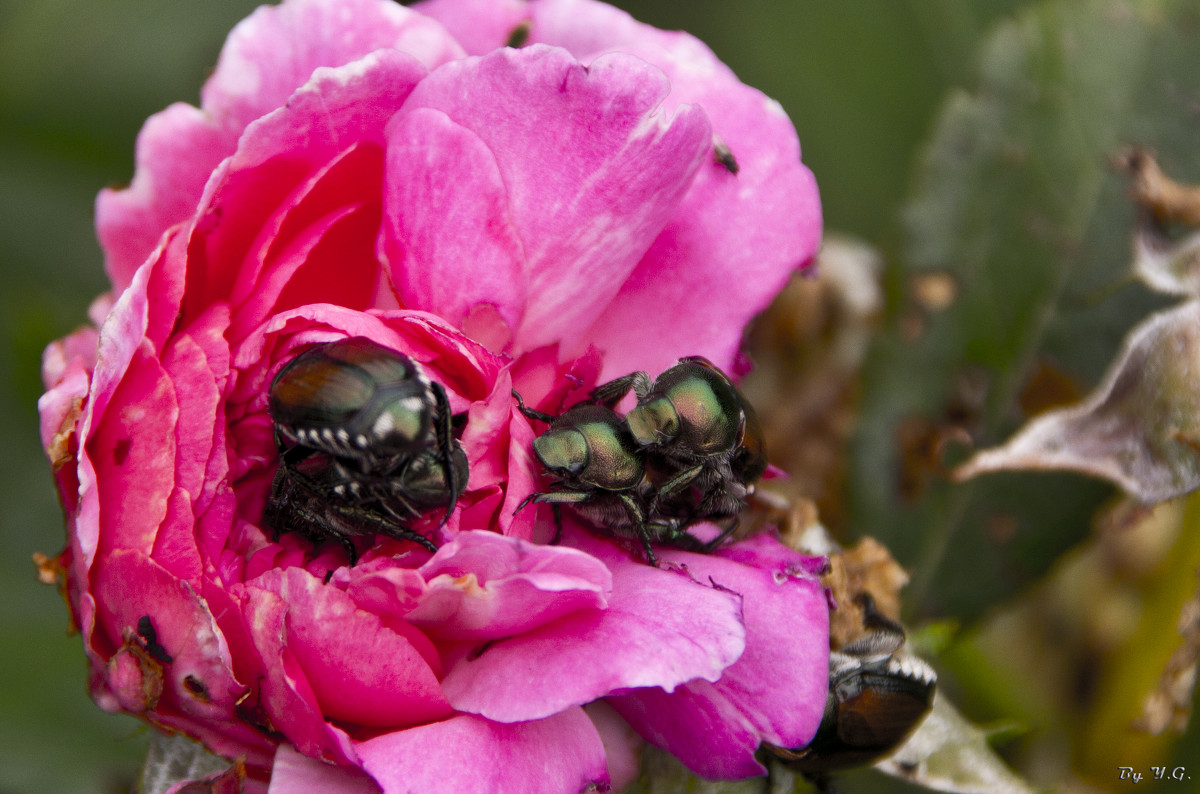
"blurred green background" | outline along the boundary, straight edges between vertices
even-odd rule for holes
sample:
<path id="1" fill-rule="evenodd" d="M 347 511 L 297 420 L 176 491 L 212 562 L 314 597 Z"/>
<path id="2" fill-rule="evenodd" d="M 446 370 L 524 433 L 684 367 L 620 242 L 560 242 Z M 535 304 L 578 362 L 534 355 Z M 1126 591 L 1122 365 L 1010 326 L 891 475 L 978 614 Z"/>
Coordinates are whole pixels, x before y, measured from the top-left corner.
<path id="1" fill-rule="evenodd" d="M 910 622 L 951 617 L 967 637 L 996 606 L 1009 603 L 1088 534 L 1088 517 L 1111 490 L 1076 478 L 999 478 L 978 488 L 937 485 L 905 500 L 889 489 L 896 460 L 895 426 L 906 416 L 943 416 L 963 367 L 982 366 L 1000 383 L 980 409 L 979 437 L 994 442 L 1015 426 L 1017 385 L 1035 361 L 1048 358 L 1085 386 L 1095 380 L 1126 329 L 1156 301 L 1134 290 L 1116 304 L 1089 297 L 1115 282 L 1126 259 L 1130 219 L 1122 180 L 1105 167 L 1104 154 L 1132 138 L 1162 147 L 1182 177 L 1198 178 L 1196 65 L 1187 51 L 1196 31 L 1196 4 L 1035 2 L 1012 0 L 697 0 L 617 2 L 646 23 L 697 34 L 746 81 L 781 101 L 799 130 L 805 158 L 820 183 L 827 229 L 860 237 L 885 253 L 890 315 L 865 371 L 861 424 L 845 484 L 846 536 L 877 533 L 916 574 Z M 66 610 L 54 589 L 36 584 L 30 555 L 60 549 L 63 524 L 36 432 L 40 355 L 45 344 L 84 323 L 89 302 L 106 287 L 91 222 L 96 191 L 131 178 L 134 140 L 145 117 L 176 101 L 198 103 L 199 90 L 230 27 L 254 8 L 254 1 L 0 0 L 0 346 L 0 431 L 15 447 L 0 459 L 0 612 L 0 793 L 128 791 L 147 740 L 138 721 L 100 713 L 87 699 L 79 638 L 65 635 Z M 1079 735 L 1094 707 L 1074 689 L 1081 673 L 1067 675 L 1064 692 L 1022 685 L 1036 670 L 995 669 L 987 657 L 990 639 L 961 641 L 945 651 L 948 687 L 978 720 L 1011 718 L 1029 733 L 1009 749 L 1038 777 L 1060 780 Z M 908 275 L 923 269 L 954 272 L 964 298 L 960 311 L 937 318 L 919 345 L 899 334 Z M 1006 499 L 1017 528 L 1000 549 L 970 527 L 987 523 Z M 1174 753 L 1150 758 L 1186 759 L 1191 736 Z M 1175 601 L 1153 619 L 1173 625 Z M 1122 764 L 1121 747 L 1111 746 L 1109 761 Z M 912 372 L 929 373 L 922 386 L 912 386 Z"/>

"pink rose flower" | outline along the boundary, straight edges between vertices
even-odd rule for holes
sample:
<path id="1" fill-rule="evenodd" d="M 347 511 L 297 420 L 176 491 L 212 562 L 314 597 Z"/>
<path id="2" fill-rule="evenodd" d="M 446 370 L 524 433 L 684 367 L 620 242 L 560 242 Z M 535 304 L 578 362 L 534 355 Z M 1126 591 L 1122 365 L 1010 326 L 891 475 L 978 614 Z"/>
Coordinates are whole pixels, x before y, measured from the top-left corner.
<path id="1" fill-rule="evenodd" d="M 642 368 L 655 375 L 683 355 L 702 355 L 732 371 L 743 326 L 814 253 L 821 233 L 818 194 L 787 116 L 687 34 L 660 32 L 592 0 L 434 0 L 412 9 L 382 0 L 291 0 L 257 11 L 233 31 L 197 108 L 178 104 L 149 119 L 139 138 L 133 183 L 100 196 L 96 219 L 114 292 L 92 307 L 95 325 L 50 346 L 45 357 L 41 429 L 67 517 L 69 542 L 59 561 L 89 661 L 91 693 L 100 705 L 194 737 L 227 758 L 245 757 L 249 790 L 393 791 L 568 791 L 624 785 L 635 772 L 631 729 L 709 778 L 739 778 L 763 773 L 753 754 L 762 741 L 795 748 L 808 742 L 821 718 L 827 675 L 827 612 L 816 560 L 796 554 L 764 534 L 705 555 L 663 548 L 662 569 L 645 564 L 636 545 L 587 532 L 568 515 L 562 543 L 550 546 L 550 510 L 513 510 L 543 482 L 530 446 L 536 433 L 510 394 L 553 413 L 602 380 Z M 470 469 L 469 481 L 445 527 L 434 510 L 417 526 L 440 547 L 434 555 L 412 542 L 374 537 L 352 567 L 342 547 L 263 527 L 263 513 L 278 460 L 266 395 L 275 374 L 304 348 L 361 335 L 414 359 L 446 391 Z"/>

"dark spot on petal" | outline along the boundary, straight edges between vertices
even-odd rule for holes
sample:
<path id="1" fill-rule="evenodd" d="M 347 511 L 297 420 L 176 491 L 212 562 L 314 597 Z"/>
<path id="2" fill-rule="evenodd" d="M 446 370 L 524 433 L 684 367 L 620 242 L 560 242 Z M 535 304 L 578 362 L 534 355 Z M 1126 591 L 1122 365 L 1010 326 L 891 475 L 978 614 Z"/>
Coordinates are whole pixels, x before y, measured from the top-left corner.
<path id="1" fill-rule="evenodd" d="M 157 634 L 150 617 L 146 615 L 139 618 L 137 626 L 137 634 L 144 642 L 145 649 L 152 658 L 163 664 L 173 663 L 173 658 L 158 641 Z"/>
<path id="2" fill-rule="evenodd" d="M 510 31 L 508 38 L 505 43 L 505 47 L 516 48 L 521 48 L 528 40 L 530 35 L 532 23 L 532 19 L 525 19 Z"/>
<path id="3" fill-rule="evenodd" d="M 199 679 L 192 675 L 187 675 L 183 680 L 183 684 L 188 691 L 199 700 L 207 703 L 211 701 L 207 688 Z"/>
<path id="4" fill-rule="evenodd" d="M 126 438 L 118 441 L 113 448 L 113 459 L 116 466 L 122 466 L 127 457 L 131 447 L 132 439 Z"/>
<path id="5" fill-rule="evenodd" d="M 725 143 L 716 143 L 714 146 L 714 162 L 723 166 L 730 174 L 735 175 L 739 172 L 740 167 L 731 149 Z"/>

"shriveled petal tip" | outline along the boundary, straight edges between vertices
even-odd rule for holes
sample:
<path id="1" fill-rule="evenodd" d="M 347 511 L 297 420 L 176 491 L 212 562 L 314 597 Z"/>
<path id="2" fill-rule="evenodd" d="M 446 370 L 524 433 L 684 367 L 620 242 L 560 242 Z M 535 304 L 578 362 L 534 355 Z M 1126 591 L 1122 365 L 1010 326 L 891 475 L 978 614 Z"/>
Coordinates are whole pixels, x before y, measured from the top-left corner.
<path id="1" fill-rule="evenodd" d="M 574 794 L 588 790 L 607 791 L 609 781 L 605 762 L 604 747 L 592 723 L 580 708 L 571 708 L 542 720 L 505 725 L 470 715 L 460 715 L 444 721 L 387 734 L 355 745 L 364 767 L 379 784 L 385 794 L 487 792 L 499 794 L 521 794 L 534 791 L 549 794 Z"/>
<path id="2" fill-rule="evenodd" d="M 654 685 L 670 690 L 692 679 L 716 680 L 744 649 L 741 596 L 678 572 L 654 568 L 610 544 L 567 526 L 563 542 L 598 558 L 613 572 L 613 589 L 606 608 L 581 610 L 530 631 L 483 647 L 454 664 L 443 681 L 443 689 L 455 708 L 505 722 L 544 717 L 570 706 L 584 704 L 616 690 Z"/>
<path id="3" fill-rule="evenodd" d="M 1189 301 L 1174 309 L 1155 314 L 1130 333 L 1121 352 L 1097 389 L 1082 403 L 1035 417 L 1002 447 L 981 451 L 954 472 L 955 479 L 965 480 L 983 473 L 1005 470 L 1068 470 L 1108 479 L 1144 503 L 1157 503 L 1200 488 L 1200 392 L 1195 388 L 1200 376 L 1200 301 Z"/>
<path id="4" fill-rule="evenodd" d="M 118 676 L 110 683 L 123 706 L 142 704 L 156 709 L 155 719 L 160 725 L 185 728 L 219 753 L 234 755 L 248 752 L 257 759 L 268 742 L 235 718 L 237 704 L 248 688 L 234 677 L 229 649 L 207 605 L 186 582 L 181 581 L 144 555 L 128 550 L 115 550 L 100 557 L 93 570 L 92 592 L 95 597 L 97 632 L 105 637 L 88 637 L 89 645 L 99 650 L 116 644 L 124 648 L 108 672 Z"/>

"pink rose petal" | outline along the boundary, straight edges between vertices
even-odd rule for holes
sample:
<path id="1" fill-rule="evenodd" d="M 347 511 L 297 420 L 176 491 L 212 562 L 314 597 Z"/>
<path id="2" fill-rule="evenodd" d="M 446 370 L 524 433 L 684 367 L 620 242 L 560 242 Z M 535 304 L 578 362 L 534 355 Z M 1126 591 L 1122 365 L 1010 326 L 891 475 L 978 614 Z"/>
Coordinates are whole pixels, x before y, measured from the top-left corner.
<path id="1" fill-rule="evenodd" d="M 380 794 L 380 787 L 366 774 L 354 768 L 330 765 L 300 754 L 287 742 L 278 745 L 271 771 L 271 780 L 267 794 L 304 794 L 308 792 L 320 792 L 324 794 Z"/>
<path id="2" fill-rule="evenodd" d="M 743 653 L 742 599 L 734 593 L 695 581 L 683 573 L 654 568 L 608 544 L 576 529 L 564 538 L 564 544 L 579 548 L 603 561 L 612 570 L 613 588 L 607 608 L 576 611 L 554 622 L 473 651 L 450 668 L 442 683 L 445 694 L 457 709 L 505 722 L 540 718 L 573 705 L 582 705 L 615 690 L 651 685 L 672 689 L 695 678 L 714 680 Z"/>
<path id="3" fill-rule="evenodd" d="M 179 580 L 140 553 L 117 549 L 96 562 L 93 588 L 98 603 L 96 648 L 104 654 L 106 646 L 112 648 L 133 636 L 162 666 L 163 684 L 155 715 L 162 724 L 192 731 L 219 752 L 246 752 L 247 747 L 254 750 L 256 763 L 261 763 L 270 743 L 235 717 L 236 705 L 248 688 L 232 675 L 229 651 L 206 606 L 187 583 Z M 138 635 L 145 624 L 153 631 L 150 639 Z"/>
<path id="4" fill-rule="evenodd" d="M 664 551 L 663 558 L 682 564 L 698 579 L 709 580 L 742 594 L 746 629 L 746 650 L 717 682 L 693 681 L 670 694 L 658 686 L 607 699 L 647 740 L 672 752 L 696 773 L 709 778 L 736 779 L 765 773 L 754 754 L 763 740 L 785 747 L 801 747 L 811 740 L 821 719 L 827 690 L 828 610 L 822 585 L 814 572 L 821 560 L 793 552 L 768 536 L 758 536 L 724 549 L 719 557 Z M 725 554 L 757 564 L 748 565 L 725 558 Z"/>
<path id="5" fill-rule="evenodd" d="M 826 676 L 824 602 L 813 578 L 817 564 L 765 539 L 733 544 L 708 557 L 664 548 L 661 570 L 645 565 L 636 541 L 583 533 L 569 516 L 562 545 L 538 545 L 555 531 L 546 509 L 516 507 L 546 482 L 531 447 L 539 427 L 515 408 L 514 387 L 531 406 L 553 414 L 583 397 L 600 379 L 642 368 L 655 375 L 682 354 L 705 354 L 729 370 L 745 322 L 816 248 L 820 222 L 814 186 L 786 117 L 687 34 L 663 33 L 592 0 L 435 0 L 418 11 L 386 0 L 287 0 L 256 13 L 232 33 L 198 109 L 176 104 L 148 122 L 140 136 L 133 184 L 98 199 L 97 225 L 115 290 L 92 305 L 98 332 L 80 332 L 47 352 L 41 430 L 67 516 L 66 591 L 89 659 L 89 688 L 99 704 L 193 736 L 227 757 L 247 757 L 247 789 L 283 791 L 576 791 L 624 785 L 636 774 L 636 731 L 715 777 L 756 774 L 755 749 L 763 740 L 796 747 L 811 736 Z M 267 405 L 271 379 L 302 349 L 348 336 L 366 336 L 413 359 L 444 391 L 471 474 L 450 516 L 433 509 L 409 522 L 441 546 L 437 553 L 385 536 L 359 538 L 356 566 L 336 541 L 284 531 L 263 522 L 281 453 Z M 716 146 L 731 150 L 740 170 L 713 159 Z"/>
<path id="6" fill-rule="evenodd" d="M 248 720 L 283 734 L 305 755 L 333 763 L 354 763 L 357 759 L 348 735 L 325 721 L 318 704 L 316 695 L 301 666 L 289 646 L 287 631 L 288 604 L 279 594 L 259 588 L 245 585 L 237 587 L 244 606 L 248 636 L 260 667 L 255 676 L 257 684 L 245 711 Z M 243 664 L 250 664 L 253 657 L 243 657 Z"/>
<path id="7" fill-rule="evenodd" d="M 526 4 L 506 3 L 495 9 L 480 0 L 432 0 L 420 6 L 422 12 L 438 18 L 472 52 L 485 52 L 503 45 L 516 25 L 527 19 L 530 41 L 564 47 L 584 65 L 602 61 L 605 54 L 617 52 L 635 56 L 663 71 L 671 83 L 662 111 L 669 115 L 684 102 L 702 108 L 712 124 L 712 144 L 720 143 L 731 150 L 739 168 L 735 176 L 714 159 L 711 147 L 684 200 L 613 301 L 585 334 L 565 338 L 582 338 L 606 351 L 604 379 L 643 369 L 657 374 L 683 355 L 705 355 L 724 369 L 731 369 L 745 323 L 765 307 L 793 270 L 811 262 L 821 239 L 821 213 L 815 180 L 800 160 L 800 149 L 793 126 L 779 104 L 743 83 L 701 42 L 687 33 L 663 31 L 635 21 L 628 13 L 594 0 L 534 0 Z M 699 295 L 722 295 L 736 286 L 738 300 L 715 301 L 705 312 L 663 312 L 662 307 L 687 306 Z M 652 333 L 655 345 L 641 344 Z"/>
<path id="8" fill-rule="evenodd" d="M 545 794 L 577 794 L 593 786 L 601 792 L 609 787 L 604 748 L 590 720 L 581 709 L 567 709 L 542 720 L 504 725 L 471 715 L 462 715 L 440 722 L 383 735 L 355 746 L 364 766 L 386 794 L 417 792 L 424 794 L 472 792 L 493 792 L 497 794 L 519 794 L 535 791 Z"/>
<path id="9" fill-rule="evenodd" d="M 214 301 L 228 299 L 231 285 L 237 284 L 238 269 L 261 267 L 259 234 L 278 223 L 283 239 L 266 238 L 277 251 L 314 218 L 312 209 L 301 214 L 299 221 L 287 224 L 288 217 L 276 214 L 280 207 L 288 208 L 306 193 L 311 177 L 357 143 L 382 144 L 385 125 L 424 75 L 424 68 L 409 55 L 387 49 L 368 56 L 361 61 L 335 69 L 321 69 L 289 99 L 287 104 L 248 125 L 236 151 L 209 183 L 202 198 L 189 245 L 189 254 L 194 266 L 189 269 L 186 308 L 190 314 Z M 361 184 L 356 201 L 379 196 L 378 191 Z M 366 245 L 366 255 L 374 262 L 371 245 Z M 334 189 L 326 193 L 345 196 Z"/>
<path id="10" fill-rule="evenodd" d="M 457 642 L 482 642 L 520 634 L 580 610 L 603 609 L 612 586 L 612 575 L 598 559 L 572 548 L 537 545 L 489 532 L 461 532 L 420 569 L 429 585 L 421 600 L 406 617 L 409 622 L 425 628 L 437 638 Z"/>
<path id="11" fill-rule="evenodd" d="M 504 181 L 494 154 L 476 134 L 457 124 L 440 110 L 419 108 L 400 116 L 388 130 L 389 140 L 386 176 L 384 254 L 390 266 L 393 284 L 405 305 L 435 310 L 442 316 L 459 324 L 479 304 L 493 305 L 510 329 L 520 325 L 527 286 L 520 233 L 514 225 Z M 459 275 L 452 279 L 445 277 L 448 265 Z"/>
<path id="12" fill-rule="evenodd" d="M 670 118 L 658 109 L 669 88 L 659 71 L 636 59 L 612 55 L 585 68 L 559 48 L 533 47 L 517 51 L 501 50 L 484 57 L 446 64 L 420 83 L 405 105 L 406 114 L 422 107 L 437 110 L 474 135 L 492 152 L 507 194 L 509 221 L 520 238 L 528 297 L 513 341 L 518 351 L 531 349 L 564 337 L 574 339 L 591 324 L 669 218 L 707 152 L 711 133 L 702 111 L 682 107 Z M 435 296 L 403 291 L 405 262 L 389 261 L 403 303 L 454 317 L 454 307 L 435 304 Z M 423 267 L 435 268 L 434 278 L 452 278 L 459 283 L 474 263 L 436 260 L 429 250 L 412 253 Z M 395 212 L 428 212 L 428 223 L 439 223 L 435 207 L 392 205 Z M 531 141 L 537 141 L 539 157 L 529 157 Z M 501 316 L 514 316 L 509 307 L 499 306 Z M 451 267 L 456 276 L 438 274 Z"/>
<path id="13" fill-rule="evenodd" d="M 331 719 L 367 726 L 399 726 L 417 724 L 447 716 L 450 712 L 437 680 L 441 664 L 431 643 L 419 632 L 401 623 L 384 624 L 379 617 L 358 609 L 345 593 L 298 568 L 271 572 L 257 579 L 256 585 L 276 593 L 287 603 L 287 645 L 305 675 L 324 714 Z"/>
<path id="14" fill-rule="evenodd" d="M 193 216 L 207 181 L 222 160 L 234 152 L 240 135 L 253 121 L 284 105 L 293 91 L 305 84 L 319 67 L 335 67 L 350 63 L 378 50 L 393 49 L 415 57 L 426 69 L 460 56 L 461 49 L 437 22 L 393 3 L 370 0 L 340 0 L 336 5 L 320 0 L 293 0 L 278 6 L 262 8 L 238 25 L 227 40 L 216 69 L 202 92 L 202 110 L 178 103 L 149 120 L 138 137 L 136 174 L 128 190 L 103 192 L 97 201 L 97 227 L 106 255 L 106 269 L 118 289 L 129 284 L 133 274 L 166 229 Z"/>

